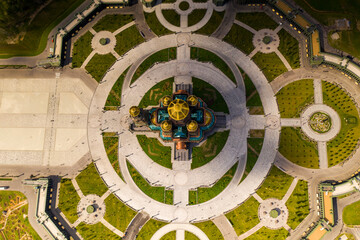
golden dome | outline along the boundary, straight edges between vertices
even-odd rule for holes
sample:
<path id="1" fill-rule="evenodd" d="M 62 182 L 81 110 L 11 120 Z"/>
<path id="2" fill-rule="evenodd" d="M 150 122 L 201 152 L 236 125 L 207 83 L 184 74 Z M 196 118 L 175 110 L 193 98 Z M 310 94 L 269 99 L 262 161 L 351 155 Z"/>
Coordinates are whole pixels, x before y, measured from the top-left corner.
<path id="1" fill-rule="evenodd" d="M 171 101 L 171 97 L 169 96 L 165 96 L 162 98 L 162 102 L 164 106 L 168 106 L 169 105 Z"/>
<path id="2" fill-rule="evenodd" d="M 137 117 L 140 113 L 140 108 L 136 106 L 132 106 L 129 110 L 130 115 L 133 117 Z"/>
<path id="3" fill-rule="evenodd" d="M 177 100 L 174 100 L 169 104 L 168 109 L 169 116 L 173 119 L 178 121 L 181 120 L 185 119 L 188 116 L 189 112 L 189 105 L 184 100 L 180 99 L 175 99 Z"/>
<path id="4" fill-rule="evenodd" d="M 191 95 L 187 98 L 187 102 L 188 102 L 190 106 L 196 106 L 198 102 L 198 100 L 196 96 L 192 95 Z"/>
<path id="5" fill-rule="evenodd" d="M 155 110 L 151 115 L 151 121 L 155 126 L 157 122 L 157 114 Z"/>
<path id="6" fill-rule="evenodd" d="M 161 123 L 161 127 L 163 131 L 168 132 L 172 129 L 172 123 L 169 121 L 164 121 Z"/>
<path id="7" fill-rule="evenodd" d="M 187 125 L 187 129 L 189 132 L 193 132 L 197 131 L 198 127 L 198 123 L 195 121 L 194 120 L 190 121 Z"/>
<path id="8" fill-rule="evenodd" d="M 205 126 L 209 125 L 211 123 L 212 117 L 211 113 L 209 111 L 205 110 L 205 114 L 204 121 Z"/>

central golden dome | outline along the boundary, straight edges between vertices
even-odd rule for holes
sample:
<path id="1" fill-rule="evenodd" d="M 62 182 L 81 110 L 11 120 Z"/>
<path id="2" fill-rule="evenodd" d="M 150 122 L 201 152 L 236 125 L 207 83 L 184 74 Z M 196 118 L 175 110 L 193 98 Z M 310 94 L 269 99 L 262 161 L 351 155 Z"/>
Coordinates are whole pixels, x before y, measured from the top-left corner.
<path id="1" fill-rule="evenodd" d="M 181 99 L 175 99 L 169 104 L 168 109 L 169 116 L 173 119 L 178 121 L 181 120 L 185 119 L 188 116 L 189 112 L 189 107 L 188 103 Z"/>

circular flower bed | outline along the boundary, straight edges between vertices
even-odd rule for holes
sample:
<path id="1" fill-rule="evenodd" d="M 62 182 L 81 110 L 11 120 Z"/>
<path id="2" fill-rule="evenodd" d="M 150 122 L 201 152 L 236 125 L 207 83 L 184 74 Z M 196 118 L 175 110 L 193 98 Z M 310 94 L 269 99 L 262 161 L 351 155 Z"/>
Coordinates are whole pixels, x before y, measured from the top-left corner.
<path id="1" fill-rule="evenodd" d="M 179 5 L 179 8 L 183 11 L 184 11 L 188 10 L 190 6 L 188 2 L 183 1 L 183 3 L 182 1 Z"/>
<path id="2" fill-rule="evenodd" d="M 272 40 L 273 39 L 269 36 L 265 36 L 263 39 L 263 41 L 265 44 L 269 44 Z"/>
<path id="3" fill-rule="evenodd" d="M 101 38 L 100 40 L 100 44 L 103 45 L 109 44 L 108 43 L 108 39 L 106 38 Z"/>
<path id="4" fill-rule="evenodd" d="M 269 217 L 276 218 L 279 216 L 279 211 L 276 209 L 272 209 L 269 214 L 271 216 Z"/>
<path id="5" fill-rule="evenodd" d="M 321 112 L 315 112 L 310 118 L 310 119 L 309 123 L 311 128 L 315 131 L 321 133 L 325 133 L 329 131 L 331 127 L 331 120 L 330 116 L 325 113 Z"/>
<path id="6" fill-rule="evenodd" d="M 89 213 L 89 214 L 94 212 L 95 210 L 94 206 L 93 205 L 89 205 L 86 209 L 87 213 Z"/>

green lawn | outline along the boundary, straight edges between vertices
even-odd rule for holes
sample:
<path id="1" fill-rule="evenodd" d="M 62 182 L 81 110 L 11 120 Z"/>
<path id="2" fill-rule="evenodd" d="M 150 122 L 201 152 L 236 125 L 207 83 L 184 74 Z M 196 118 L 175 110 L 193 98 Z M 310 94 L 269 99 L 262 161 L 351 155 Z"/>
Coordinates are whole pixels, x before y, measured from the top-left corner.
<path id="1" fill-rule="evenodd" d="M 224 10 L 223 12 L 219 12 L 213 11 L 211 18 L 209 20 L 203 27 L 196 31 L 196 33 L 206 35 L 208 36 L 212 34 L 220 25 L 224 16 Z"/>
<path id="2" fill-rule="evenodd" d="M 253 33 L 243 28 L 236 24 L 233 24 L 229 33 L 225 36 L 224 41 L 225 41 L 231 44 L 242 51 L 246 54 L 250 54 L 254 49 L 255 48 L 253 45 L 252 41 L 253 37 Z"/>
<path id="3" fill-rule="evenodd" d="M 40 240 L 41 238 L 33 228 L 30 223 L 28 219 L 28 204 L 25 205 L 16 209 L 14 209 L 17 205 L 27 200 L 25 195 L 23 193 L 14 191 L 0 191 L 0 211 L 1 209 L 0 226 L 2 239 L 8 239 L 17 240 L 24 239 L 24 236 L 27 236 L 27 240 L 28 239 Z M 4 224 L 3 220 L 5 220 L 4 215 L 3 217 L 2 211 L 10 211 L 8 210 L 13 209 L 11 213 L 9 215 L 7 219 L 6 226 Z"/>
<path id="4" fill-rule="evenodd" d="M 199 22 L 205 15 L 207 10 L 205 9 L 194 9 L 188 16 L 188 26 L 192 26 Z"/>
<path id="5" fill-rule="evenodd" d="M 101 223 L 101 222 L 91 225 L 81 222 L 76 228 L 77 230 L 83 238 L 85 240 L 101 240 L 105 239 L 110 240 L 116 240 L 114 239 L 120 240 L 121 238 L 114 233 Z"/>
<path id="6" fill-rule="evenodd" d="M 319 168 L 319 159 L 317 147 L 317 143 L 314 141 L 312 141 L 302 132 L 300 127 L 296 128 L 288 127 L 283 127 L 281 131 L 279 148 L 279 152 L 290 161 L 300 166 L 308 168 Z"/>
<path id="7" fill-rule="evenodd" d="M 92 33 L 88 31 L 75 42 L 74 44 L 72 56 L 72 67 L 76 68 L 80 68 L 81 67 L 83 63 L 90 54 L 92 51 L 91 42 L 93 37 Z"/>
<path id="8" fill-rule="evenodd" d="M 104 31 L 108 31 L 113 32 L 130 22 L 134 20 L 133 17 L 133 15 L 113 14 L 108 14 L 110 15 L 106 15 L 97 22 L 93 27 L 93 29 L 97 32 Z"/>
<path id="9" fill-rule="evenodd" d="M 164 144 L 161 144 L 157 138 L 149 138 L 144 135 L 136 135 L 140 145 L 145 153 L 155 162 L 162 166 L 170 169 L 172 168 L 171 157 L 171 148 L 163 145 Z"/>
<path id="10" fill-rule="evenodd" d="M 185 239 L 188 240 L 200 240 L 198 237 L 190 232 L 187 232 L 186 230 L 185 235 Z M 169 239 L 171 240 L 175 239 L 173 238 L 174 239 Z"/>
<path id="11" fill-rule="evenodd" d="M 261 187 L 257 190 L 257 194 L 263 199 L 272 198 L 282 199 L 286 193 L 291 184 L 293 180 L 293 177 L 283 172 L 279 169 L 277 167 L 273 166 L 270 171 L 264 182 L 262 183 Z"/>
<path id="12" fill-rule="evenodd" d="M 255 86 L 252 81 L 246 73 L 239 67 L 238 67 L 242 75 L 245 86 L 246 94 L 246 106 L 249 107 L 249 113 L 252 114 L 264 114 L 262 102 L 259 94 L 257 91 Z"/>
<path id="13" fill-rule="evenodd" d="M 156 63 L 163 62 L 165 62 L 176 59 L 176 49 L 177 48 L 174 47 L 170 48 L 164 49 L 152 54 L 143 61 L 136 70 L 131 80 L 131 84 L 142 75 L 142 74 Z"/>
<path id="14" fill-rule="evenodd" d="M 335 240 L 339 240 L 340 238 L 341 237 L 345 235 L 348 239 L 349 240 L 356 240 L 354 236 L 352 234 L 348 233 L 343 233 L 339 235 Z"/>
<path id="15" fill-rule="evenodd" d="M 152 186 L 148 183 L 146 179 L 144 179 L 138 171 L 128 162 L 127 161 L 127 166 L 131 176 L 135 183 L 140 189 L 142 191 L 147 195 L 153 199 L 157 201 L 172 205 L 173 203 L 173 191 L 171 190 L 167 190 L 166 191 L 164 187 L 156 187 Z"/>
<path id="16" fill-rule="evenodd" d="M 343 211 L 343 220 L 346 225 L 360 225 L 360 201 L 358 201 L 345 207 Z"/>
<path id="17" fill-rule="evenodd" d="M 111 66 L 115 63 L 116 59 L 111 53 L 105 55 L 95 54 L 86 66 L 85 68 L 88 73 L 92 75 L 92 76 L 96 81 L 100 82 L 107 71 Z"/>
<path id="18" fill-rule="evenodd" d="M 110 162 L 115 171 L 124 182 L 124 178 L 121 172 L 118 156 L 118 143 L 119 139 L 118 135 L 115 134 L 117 133 L 104 133 L 103 136 L 104 147 Z"/>
<path id="19" fill-rule="evenodd" d="M 160 238 L 160 240 L 172 240 L 176 239 L 176 231 L 172 231 L 170 232 L 169 232 Z"/>
<path id="20" fill-rule="evenodd" d="M 95 194 L 99 196 L 102 196 L 108 189 L 101 178 L 100 177 L 95 167 L 94 163 L 92 163 L 86 167 L 76 178 L 76 180 L 81 190 L 85 196 L 89 194 Z"/>
<path id="21" fill-rule="evenodd" d="M 175 10 L 162 10 L 162 13 L 165 19 L 171 24 L 175 26 L 180 27 L 180 15 L 175 12 Z"/>
<path id="22" fill-rule="evenodd" d="M 174 78 L 169 78 L 158 83 L 151 88 L 144 96 L 141 100 L 139 104 L 140 109 L 141 108 L 145 108 L 149 106 L 153 106 L 158 105 L 161 98 L 166 95 L 171 95 L 173 92 L 173 86 Z"/>
<path id="23" fill-rule="evenodd" d="M 285 72 L 287 72 L 287 68 L 285 66 L 278 56 L 274 52 L 272 53 L 266 54 L 259 52 L 255 54 L 255 55 L 252 59 L 255 63 L 260 69 L 268 80 L 270 82 L 276 78 L 278 76 Z"/>
<path id="24" fill-rule="evenodd" d="M 224 99 L 217 89 L 208 83 L 200 79 L 192 77 L 193 87 L 193 94 L 199 97 L 206 103 L 209 108 L 216 112 L 220 112 L 229 113 L 229 110 L 227 105 Z"/>
<path id="25" fill-rule="evenodd" d="M 120 231 L 125 232 L 128 226 L 137 213 L 137 212 L 133 210 L 120 201 L 115 195 L 111 194 L 104 201 L 104 202 L 106 206 L 106 212 L 103 218 Z"/>
<path id="26" fill-rule="evenodd" d="M 117 110 L 118 106 L 122 105 L 121 104 L 121 100 L 122 90 L 123 83 L 127 73 L 130 67 L 128 67 L 119 77 L 115 83 L 114 84 L 110 92 L 106 101 L 104 109 L 107 110 Z"/>
<path id="27" fill-rule="evenodd" d="M 250 197 L 248 200 L 243 203 L 238 207 L 232 211 L 226 214 L 226 216 L 230 222 L 234 229 L 237 235 L 240 235 L 246 232 L 258 224 L 260 221 L 258 217 L 258 209 L 260 204 L 254 197 Z"/>
<path id="28" fill-rule="evenodd" d="M 243 175 L 242 180 L 246 178 L 248 174 L 249 174 L 256 163 L 258 156 L 261 151 L 261 150 L 263 143 L 264 138 L 247 138 L 248 145 L 250 145 L 247 149 L 247 159 L 245 171 Z"/>
<path id="29" fill-rule="evenodd" d="M 78 219 L 77 210 L 77 206 L 80 200 L 80 198 L 75 189 L 71 181 L 71 179 L 61 179 L 60 188 L 59 198 L 59 202 L 58 206 L 61 211 L 71 223 L 73 223 Z"/>
<path id="30" fill-rule="evenodd" d="M 279 24 L 277 23 L 269 17 L 266 13 L 260 12 L 253 12 L 251 13 L 237 13 L 236 18 L 238 20 L 242 22 L 256 30 L 264 29 L 266 28 L 271 29 L 275 29 Z"/>
<path id="31" fill-rule="evenodd" d="M 121 56 L 136 46 L 144 42 L 144 39 L 140 34 L 135 24 L 116 35 L 116 45 L 114 50 Z"/>
<path id="32" fill-rule="evenodd" d="M 334 109 L 338 113 L 341 120 L 341 129 L 339 134 L 331 141 L 327 142 L 328 160 L 329 167 L 333 166 L 343 161 L 355 150 L 357 145 L 359 141 L 360 135 L 359 114 L 352 100 L 348 94 L 337 86 L 328 82 L 323 82 L 323 96 L 324 104 L 328 105 Z"/>
<path id="33" fill-rule="evenodd" d="M 159 221 L 152 219 L 150 219 L 141 229 L 137 237 L 137 239 L 146 240 L 150 240 L 152 236 L 153 235 L 154 235 L 156 231 L 167 224 L 167 223 Z"/>
<path id="34" fill-rule="evenodd" d="M 308 106 L 314 103 L 314 94 L 313 79 L 305 79 L 296 81 L 289 84 L 282 88 L 276 95 L 277 100 L 281 117 L 284 118 L 299 118 L 302 111 Z"/>
<path id="35" fill-rule="evenodd" d="M 208 237 L 211 240 L 222 240 L 224 239 L 220 231 L 212 221 L 206 221 L 204 222 L 193 224 L 202 230 Z"/>
<path id="36" fill-rule="evenodd" d="M 299 180 L 292 194 L 286 203 L 286 205 L 289 211 L 289 216 L 287 222 L 288 225 L 294 230 L 305 218 L 309 213 L 309 204 L 308 189 L 307 182 L 302 180 Z"/>
<path id="37" fill-rule="evenodd" d="M 225 145 L 228 137 L 229 135 L 229 131 L 225 131 L 223 132 L 217 132 L 206 139 L 206 140 L 201 146 L 192 148 L 192 161 L 191 168 L 194 169 L 202 166 L 206 164 L 216 157 L 218 155 Z"/>
<path id="38" fill-rule="evenodd" d="M 278 48 L 279 50 L 286 59 L 290 65 L 292 69 L 298 68 L 300 67 L 299 48 L 299 42 L 293 37 L 285 30 L 281 29 L 278 33 L 280 39 L 280 43 Z"/>
<path id="39" fill-rule="evenodd" d="M 195 59 L 201 62 L 210 62 L 216 67 L 224 73 L 229 79 L 235 83 L 236 86 L 236 81 L 235 77 L 232 71 L 225 61 L 218 56 L 214 53 L 205 49 L 192 47 L 191 50 L 191 59 Z"/>
<path id="40" fill-rule="evenodd" d="M 232 179 L 236 171 L 237 165 L 237 163 L 227 172 L 211 187 L 201 187 L 196 189 L 198 190 L 194 191 L 189 191 L 192 192 L 189 196 L 189 204 L 191 205 L 195 204 L 199 204 L 210 200 L 215 197 L 223 191 L 228 185 Z"/>
<path id="41" fill-rule="evenodd" d="M 17 44 L 8 44 L 0 40 L 0 58 L 8 58 L 16 56 L 32 56 L 37 55 L 44 51 L 46 46 L 48 37 L 51 30 L 57 25 L 83 2 L 85 0 L 59 0 L 51 2 L 38 13 L 30 24 L 23 30 L 26 31 L 24 38 Z M 0 37 L 0 39 L 6 39 L 4 38 Z"/>
<path id="42" fill-rule="evenodd" d="M 166 35 L 172 33 L 172 32 L 163 26 L 159 21 L 156 16 L 155 10 L 154 12 L 150 13 L 148 13 L 144 12 L 145 18 L 146 21 L 151 30 L 158 36 Z"/>
<path id="43" fill-rule="evenodd" d="M 249 240 L 265 240 L 269 239 L 284 240 L 289 236 L 289 232 L 284 228 L 279 229 L 275 230 L 272 230 L 265 227 L 263 227 L 257 231 L 253 234 L 246 238 L 244 239 Z"/>

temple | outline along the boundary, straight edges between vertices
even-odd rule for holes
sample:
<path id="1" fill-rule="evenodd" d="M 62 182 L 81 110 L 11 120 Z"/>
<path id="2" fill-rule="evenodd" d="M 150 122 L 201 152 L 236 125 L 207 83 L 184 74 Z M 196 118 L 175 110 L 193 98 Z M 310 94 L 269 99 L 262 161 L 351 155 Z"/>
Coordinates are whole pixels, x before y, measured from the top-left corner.
<path id="1" fill-rule="evenodd" d="M 214 112 L 208 108 L 205 102 L 200 98 L 190 94 L 184 90 L 180 90 L 169 96 L 162 97 L 158 106 L 147 109 L 143 109 L 136 106 L 131 107 L 129 111 L 131 117 L 133 121 L 131 128 L 134 131 L 140 131 L 146 128 L 155 131 L 159 131 L 159 134 L 162 139 L 167 142 L 176 142 L 176 149 L 184 149 L 188 148 L 188 143 L 193 142 L 199 142 L 203 140 L 204 134 L 212 129 L 216 122 L 216 118 Z"/>

